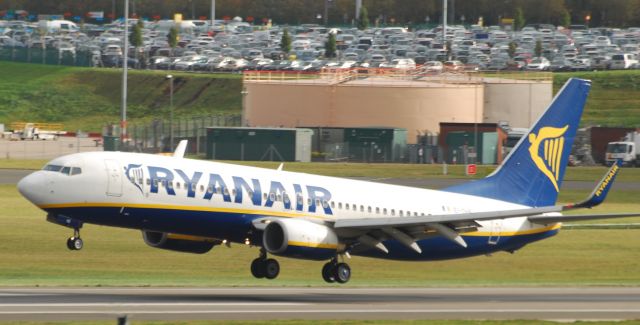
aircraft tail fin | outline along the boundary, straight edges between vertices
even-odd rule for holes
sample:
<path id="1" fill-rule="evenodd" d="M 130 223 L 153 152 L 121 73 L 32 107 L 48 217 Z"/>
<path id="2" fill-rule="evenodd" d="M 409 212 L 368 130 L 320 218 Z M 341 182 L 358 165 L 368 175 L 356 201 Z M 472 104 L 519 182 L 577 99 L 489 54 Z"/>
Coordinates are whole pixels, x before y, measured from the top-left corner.
<path id="1" fill-rule="evenodd" d="M 571 78 L 563 86 L 544 113 L 525 136 L 520 140 L 501 165 L 492 174 L 481 180 L 446 188 L 446 191 L 490 198 L 535 207 L 555 205 L 573 143 L 588 94 L 591 87 L 591 82 L 587 80 Z"/>

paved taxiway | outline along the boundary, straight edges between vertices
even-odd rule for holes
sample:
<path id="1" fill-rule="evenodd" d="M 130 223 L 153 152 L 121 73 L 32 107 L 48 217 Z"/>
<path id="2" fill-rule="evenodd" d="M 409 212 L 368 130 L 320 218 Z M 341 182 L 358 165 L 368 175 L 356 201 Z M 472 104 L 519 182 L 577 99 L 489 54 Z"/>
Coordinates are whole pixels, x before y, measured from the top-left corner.
<path id="1" fill-rule="evenodd" d="M 342 287 L 338 288 L 93 288 L 34 288 L 0 289 L 0 320 L 75 320 L 114 319 L 119 315 L 128 315 L 132 320 L 147 319 L 175 320 L 190 319 L 256 319 L 260 320 L 275 319 L 484 319 L 609 320 L 640 319 L 640 288 L 382 288 L 372 289 Z"/>
<path id="2" fill-rule="evenodd" d="M 470 180 L 461 178 L 452 178 L 442 179 L 434 178 L 416 179 L 394 178 L 383 178 L 379 179 L 361 178 L 353 178 L 353 179 L 373 181 L 383 183 L 433 189 L 437 189 L 460 184 Z M 8 169 L 0 169 L 0 184 L 16 184 L 19 180 L 34 170 Z M 592 181 L 565 181 L 562 185 L 562 189 L 582 190 L 590 190 L 595 187 L 597 180 Z M 640 183 L 632 182 L 618 182 L 613 185 L 618 190 L 640 190 Z"/>

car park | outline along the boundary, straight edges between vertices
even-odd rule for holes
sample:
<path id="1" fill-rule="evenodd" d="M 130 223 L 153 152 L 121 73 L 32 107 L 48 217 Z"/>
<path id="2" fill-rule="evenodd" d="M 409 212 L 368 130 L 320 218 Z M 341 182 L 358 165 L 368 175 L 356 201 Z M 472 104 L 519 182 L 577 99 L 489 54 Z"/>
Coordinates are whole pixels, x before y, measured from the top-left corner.
<path id="1" fill-rule="evenodd" d="M 218 21 L 211 27 L 207 21 L 188 21 L 180 33 L 180 40 L 174 49 L 167 42 L 167 31 L 175 22 L 163 20 L 155 22 L 146 22 L 143 31 L 143 44 L 137 48 L 129 47 L 129 58 L 142 60 L 132 68 L 163 69 L 177 69 L 187 71 L 289 70 L 302 71 L 318 71 L 325 67 L 392 67 L 398 69 L 411 69 L 420 65 L 424 71 L 435 70 L 430 62 L 460 61 L 465 70 L 501 70 L 505 69 L 538 71 L 627 69 L 637 68 L 640 51 L 640 28 L 618 29 L 594 28 L 563 29 L 547 24 L 531 24 L 519 31 L 511 31 L 498 26 L 450 26 L 444 38 L 439 27 L 412 31 L 399 27 L 372 27 L 363 31 L 352 28 L 330 28 L 309 24 L 289 27 L 273 26 L 267 30 L 254 30 L 250 24 L 236 21 Z M 6 21 L 0 31 L 0 46 L 15 51 L 26 49 L 39 51 L 54 49 L 64 57 L 91 57 L 95 66 L 116 66 L 122 63 L 124 31 L 121 24 L 94 25 L 83 24 L 64 32 L 53 31 L 40 36 L 37 23 Z M 337 36 L 337 58 L 324 58 L 324 47 L 330 32 Z M 285 28 L 288 28 L 293 40 L 291 53 L 283 53 L 279 43 Z M 516 43 L 515 54 L 510 49 L 510 43 Z M 448 71 L 458 71 L 463 69 L 450 67 Z M 541 46 L 540 52 L 535 51 L 538 42 Z M 534 59 L 534 51 L 542 57 Z M 228 64 L 232 58 L 235 65 Z M 76 60 L 66 60 L 66 64 Z M 282 61 L 289 58 L 295 61 Z"/>

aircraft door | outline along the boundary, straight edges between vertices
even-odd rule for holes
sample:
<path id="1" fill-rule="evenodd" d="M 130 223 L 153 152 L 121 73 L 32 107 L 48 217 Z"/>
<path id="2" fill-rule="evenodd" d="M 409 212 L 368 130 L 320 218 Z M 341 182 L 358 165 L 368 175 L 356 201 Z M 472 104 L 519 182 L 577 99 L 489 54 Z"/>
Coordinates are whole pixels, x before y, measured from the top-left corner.
<path id="1" fill-rule="evenodd" d="M 497 219 L 495 220 L 491 220 L 491 229 L 490 236 L 488 240 L 488 244 L 493 245 L 497 245 L 500 239 L 500 235 L 502 230 L 503 219 Z"/>
<path id="2" fill-rule="evenodd" d="M 116 160 L 108 159 L 104 161 L 106 169 L 107 175 L 107 189 L 106 194 L 109 196 L 121 197 L 122 193 L 122 171 L 119 163 Z"/>

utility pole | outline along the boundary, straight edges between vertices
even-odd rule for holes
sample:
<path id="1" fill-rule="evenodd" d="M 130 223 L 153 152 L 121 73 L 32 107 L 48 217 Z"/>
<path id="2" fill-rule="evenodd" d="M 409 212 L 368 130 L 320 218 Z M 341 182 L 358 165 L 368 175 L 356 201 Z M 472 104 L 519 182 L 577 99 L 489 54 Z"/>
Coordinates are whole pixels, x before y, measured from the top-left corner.
<path id="1" fill-rule="evenodd" d="M 328 26 L 328 9 L 330 0 L 324 0 L 324 23 L 325 27 Z"/>
<path id="2" fill-rule="evenodd" d="M 359 20 L 360 12 L 362 5 L 362 0 L 356 0 L 356 4 L 355 11 L 356 9 L 355 16 L 355 20 L 353 21 L 357 22 Z"/>
<path id="3" fill-rule="evenodd" d="M 214 26 L 215 18 L 215 8 L 216 0 L 211 0 L 211 9 L 210 16 L 211 22 L 210 27 L 212 27 Z"/>
<path id="4" fill-rule="evenodd" d="M 442 13 L 443 20 L 443 24 L 442 31 L 443 41 L 446 47 L 446 37 L 447 19 L 447 14 L 448 16 L 447 9 L 447 4 L 448 0 L 443 0 L 443 15 Z"/>
<path id="5" fill-rule="evenodd" d="M 123 72 L 122 77 L 122 92 L 121 115 L 121 126 L 120 124 L 121 131 L 120 138 L 121 148 L 124 147 L 126 136 L 127 138 L 127 90 L 128 68 L 128 50 L 129 44 L 128 39 L 129 23 L 128 19 L 129 13 L 129 0 L 125 0 L 124 13 L 124 43 L 122 63 Z"/>

